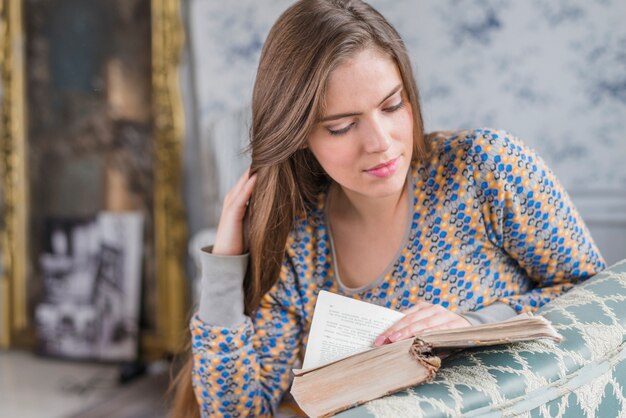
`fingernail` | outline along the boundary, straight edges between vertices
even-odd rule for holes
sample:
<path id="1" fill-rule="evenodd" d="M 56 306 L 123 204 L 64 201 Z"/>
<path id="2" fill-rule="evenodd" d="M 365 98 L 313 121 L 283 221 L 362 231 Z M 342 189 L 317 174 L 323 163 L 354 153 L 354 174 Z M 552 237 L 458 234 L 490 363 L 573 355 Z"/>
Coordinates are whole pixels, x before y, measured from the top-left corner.
<path id="1" fill-rule="evenodd" d="M 398 341 L 402 337 L 402 333 L 401 332 L 397 332 L 393 334 L 388 338 L 392 341 Z"/>
<path id="2" fill-rule="evenodd" d="M 383 344 L 386 338 L 384 335 L 381 335 L 377 337 L 374 342 L 374 346 L 379 346 Z"/>

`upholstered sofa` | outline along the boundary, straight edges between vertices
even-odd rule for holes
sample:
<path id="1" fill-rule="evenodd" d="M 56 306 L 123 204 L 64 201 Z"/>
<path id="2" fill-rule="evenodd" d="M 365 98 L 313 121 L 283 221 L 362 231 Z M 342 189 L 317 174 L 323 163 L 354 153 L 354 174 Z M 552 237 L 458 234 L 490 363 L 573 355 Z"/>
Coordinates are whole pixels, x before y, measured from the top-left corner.
<path id="1" fill-rule="evenodd" d="M 626 417 L 626 259 L 588 280 L 540 309 L 537 313 L 549 319 L 565 339 L 560 343 L 542 340 L 487 348 L 466 350 L 446 360 L 433 381 L 396 394 L 373 401 L 339 414 L 340 418 L 387 417 L 506 417 L 511 416 L 534 417 Z"/>

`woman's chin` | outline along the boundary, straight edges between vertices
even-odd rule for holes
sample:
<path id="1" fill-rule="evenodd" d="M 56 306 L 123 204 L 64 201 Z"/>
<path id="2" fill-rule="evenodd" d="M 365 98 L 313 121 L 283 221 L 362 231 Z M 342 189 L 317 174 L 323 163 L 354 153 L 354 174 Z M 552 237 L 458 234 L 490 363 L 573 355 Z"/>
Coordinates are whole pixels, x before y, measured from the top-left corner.
<path id="1" fill-rule="evenodd" d="M 361 194 L 374 198 L 382 198 L 396 195 L 402 192 L 407 178 L 405 170 L 399 170 L 392 176 L 390 176 L 383 179 L 377 178 L 375 182 L 370 180 L 361 187 Z"/>

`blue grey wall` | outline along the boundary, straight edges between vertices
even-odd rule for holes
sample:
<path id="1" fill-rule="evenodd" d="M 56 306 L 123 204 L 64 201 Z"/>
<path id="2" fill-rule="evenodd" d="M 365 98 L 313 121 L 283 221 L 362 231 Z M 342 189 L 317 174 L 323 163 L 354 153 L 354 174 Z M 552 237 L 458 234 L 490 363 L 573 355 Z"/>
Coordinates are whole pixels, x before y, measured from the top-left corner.
<path id="1" fill-rule="evenodd" d="M 626 67 L 626 3 L 622 0 L 372 0 L 371 4 L 387 17 L 403 36 L 414 63 L 427 130 L 490 127 L 507 130 L 534 147 L 553 169 L 572 196 L 609 262 L 626 257 Z M 188 198 L 191 202 L 190 227 L 194 231 L 217 222 L 222 197 L 248 163 L 246 157 L 237 154 L 247 141 L 248 108 L 260 49 L 270 26 L 292 0 L 242 0 L 228 4 L 210 0 L 189 0 L 188 5 L 189 43 L 187 113 L 191 134 L 188 143 Z"/>

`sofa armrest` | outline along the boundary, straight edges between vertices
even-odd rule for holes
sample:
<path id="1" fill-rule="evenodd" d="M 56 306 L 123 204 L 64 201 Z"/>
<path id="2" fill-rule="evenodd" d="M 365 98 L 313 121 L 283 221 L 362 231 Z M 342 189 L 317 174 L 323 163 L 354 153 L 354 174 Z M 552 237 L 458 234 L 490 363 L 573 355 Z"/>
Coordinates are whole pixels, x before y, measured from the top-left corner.
<path id="1" fill-rule="evenodd" d="M 514 415 L 556 417 L 598 417 L 626 416 L 626 259 L 579 285 L 539 309 L 537 314 L 545 316 L 565 338 L 561 343 L 542 340 L 485 348 L 468 349 L 446 360 L 433 381 L 387 397 L 373 401 L 338 415 L 343 418 L 356 417 L 450 417 L 509 416 Z"/>

